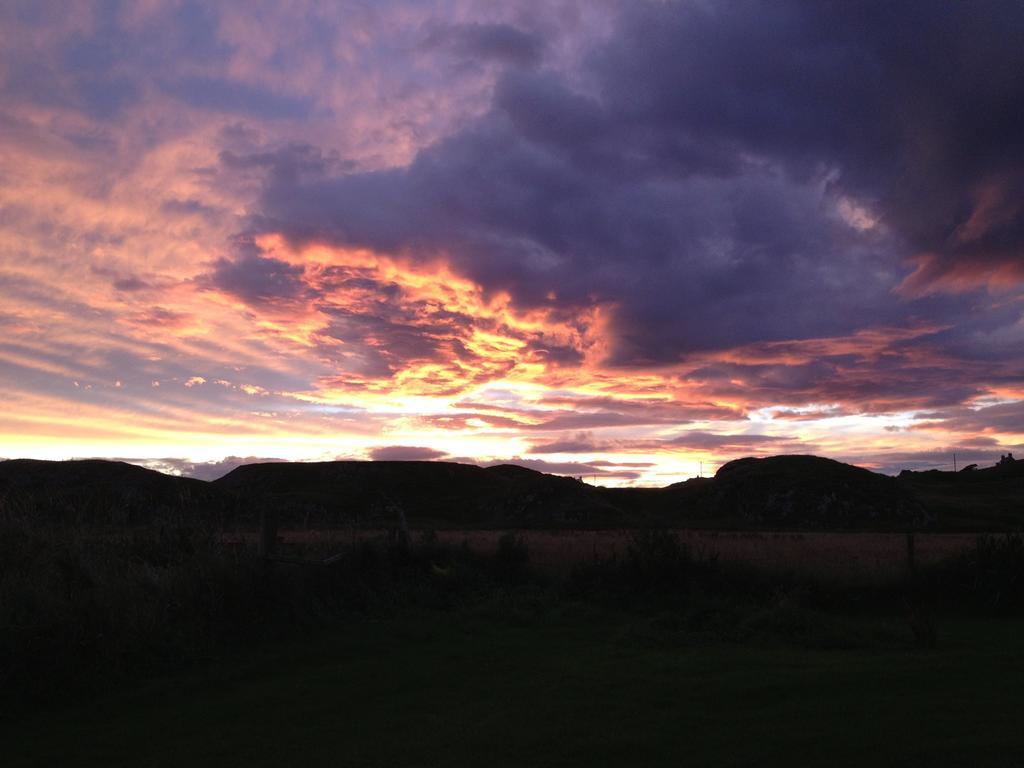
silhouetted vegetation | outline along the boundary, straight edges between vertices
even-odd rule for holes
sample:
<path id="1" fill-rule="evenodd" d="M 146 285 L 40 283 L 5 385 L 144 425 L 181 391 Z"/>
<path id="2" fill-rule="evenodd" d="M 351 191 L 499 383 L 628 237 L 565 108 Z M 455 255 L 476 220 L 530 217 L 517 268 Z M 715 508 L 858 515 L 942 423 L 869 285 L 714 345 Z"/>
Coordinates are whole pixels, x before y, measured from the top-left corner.
<path id="1" fill-rule="evenodd" d="M 921 589 L 933 600 L 988 613 L 1003 614 L 1024 612 L 1024 538 L 1018 533 L 1009 533 L 1000 536 L 986 535 L 978 538 L 975 546 L 926 570 L 922 577 Z"/>
<path id="2" fill-rule="evenodd" d="M 231 649 L 343 621 L 348 616 L 380 612 L 404 605 L 443 610 L 474 603 L 531 581 L 523 542 L 512 535 L 503 538 L 495 555 L 482 555 L 467 547 L 440 544 L 427 533 L 414 543 L 382 537 L 347 545 L 331 566 L 262 562 L 253 545 L 224 542 L 213 528 L 164 519 L 114 532 L 85 526 L 37 522 L 31 514 L 5 513 L 0 522 L 0 712 L 25 705 L 25 699 L 51 699 L 76 687 L 96 687 L 131 674 L 157 672 L 212 660 Z M 321 554 L 307 547 L 303 554 L 310 558 Z"/>
<path id="3" fill-rule="evenodd" d="M 497 616 L 521 622 L 540 612 L 585 605 L 630 616 L 622 640 L 654 645 L 717 642 L 783 642 L 811 648 L 900 647 L 931 644 L 920 630 L 920 601 L 973 610 L 1021 611 L 1024 550 L 1019 536 L 980 539 L 974 550 L 917 576 L 914 613 L 903 610 L 903 585 L 845 588 L 729 563 L 690 550 L 674 532 L 656 529 L 635 530 L 623 554 L 581 562 L 561 581 L 532 572 L 525 542 L 514 533 L 504 534 L 490 555 L 461 544 L 442 543 L 430 532 L 356 540 L 347 544 L 304 545 L 293 562 L 264 563 L 250 544 L 224 540 L 213 527 L 184 522 L 174 515 L 120 530 L 38 521 L 28 508 L 15 513 L 8 509 L 0 520 L 0 684 L 4 711 L 23 710 L 27 702 L 52 700 L 71 691 L 103 687 L 126 677 L 167 671 L 215 660 L 239 648 L 403 608 L 443 612 L 485 605 Z M 327 554 L 339 554 L 330 565 L 316 564 Z"/>

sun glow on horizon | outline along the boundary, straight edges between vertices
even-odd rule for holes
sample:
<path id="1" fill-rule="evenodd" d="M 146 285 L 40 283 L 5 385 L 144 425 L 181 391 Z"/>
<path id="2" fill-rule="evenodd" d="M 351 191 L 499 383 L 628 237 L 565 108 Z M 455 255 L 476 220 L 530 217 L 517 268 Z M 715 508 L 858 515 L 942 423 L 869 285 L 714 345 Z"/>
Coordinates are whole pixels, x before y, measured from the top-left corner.
<path id="1" fill-rule="evenodd" d="M 197 464 L 217 462 L 231 455 L 296 460 L 367 459 L 388 446 L 408 446 L 411 456 L 490 463 L 513 461 L 545 471 L 585 477 L 604 485 L 663 485 L 712 471 L 738 456 L 801 452 L 848 458 L 871 468 L 892 468 L 892 461 L 914 461 L 910 454 L 942 455 L 966 437 L 923 408 L 906 408 L 907 398 L 897 398 L 868 413 L 843 400 L 773 403 L 759 378 L 762 370 L 798 370 L 829 354 L 869 360 L 892 354 L 893 346 L 937 332 L 933 326 L 859 331 L 855 336 L 749 346 L 687 357 L 674 364 L 623 368 L 606 364 L 615 327 L 615 307 L 595 302 L 575 308 L 554 303 L 519 309 L 506 292 L 486 292 L 440 256 L 427 260 L 325 245 L 292 246 L 281 235 L 266 234 L 256 239 L 257 266 L 269 268 L 274 292 L 255 294 L 214 275 L 187 281 L 199 289 L 174 288 L 175 304 L 172 335 L 154 343 L 151 323 L 125 325 L 107 353 L 47 357 L 10 344 L 0 350 L 4 360 L 62 385 L 18 394 L 0 421 L 0 454 L 41 458 L 115 456 L 143 463 L 165 456 Z M 970 412 L 1015 405 L 1021 391 L 1005 389 L 981 395 L 965 405 Z M 138 375 L 108 374 L 103 362 L 122 350 L 135 350 Z M 162 369 L 169 356 L 192 355 L 195 363 L 170 377 Z M 80 327 L 52 326 L 50 348 L 58 331 L 73 344 Z M 1023 438 L 1020 432 L 980 431 L 1010 442 Z"/>

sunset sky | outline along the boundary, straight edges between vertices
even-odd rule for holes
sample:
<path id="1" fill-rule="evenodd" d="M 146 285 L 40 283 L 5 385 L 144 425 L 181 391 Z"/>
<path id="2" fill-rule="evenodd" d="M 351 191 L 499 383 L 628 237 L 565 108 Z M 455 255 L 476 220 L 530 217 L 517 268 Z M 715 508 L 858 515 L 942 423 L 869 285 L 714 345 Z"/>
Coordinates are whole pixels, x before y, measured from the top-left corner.
<path id="1" fill-rule="evenodd" d="M 726 2 L 515 2 L 13 2 L 0 5 L 0 458 L 116 457 L 207 479 L 256 459 L 445 459 L 486 464 L 509 461 L 606 485 L 666 485 L 747 455 L 812 452 L 883 471 L 992 462 L 1024 447 L 1024 2 Z"/>

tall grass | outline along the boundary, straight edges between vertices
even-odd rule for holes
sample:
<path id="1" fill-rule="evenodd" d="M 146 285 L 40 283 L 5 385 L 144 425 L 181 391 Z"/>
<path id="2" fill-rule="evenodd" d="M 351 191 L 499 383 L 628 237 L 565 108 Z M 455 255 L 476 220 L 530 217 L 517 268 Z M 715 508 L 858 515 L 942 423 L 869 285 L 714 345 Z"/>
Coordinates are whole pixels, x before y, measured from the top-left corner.
<path id="1" fill-rule="evenodd" d="M 568 594 L 577 599 L 610 601 L 616 606 L 639 613 L 641 624 L 659 638 L 692 641 L 696 636 L 717 641 L 782 641 L 815 648 L 840 648 L 883 644 L 929 648 L 938 642 L 932 610 L 943 609 L 1006 613 L 1024 611 L 1024 541 L 1019 534 L 980 538 L 973 547 L 954 558 L 887 583 L 851 586 L 803 575 L 771 572 L 752 566 L 694 554 L 672 531 L 646 530 L 632 533 L 624 555 L 598 557 L 575 568 L 568 581 Z"/>
<path id="2" fill-rule="evenodd" d="M 404 541 L 365 541 L 347 546 L 341 558 L 330 567 L 264 563 L 251 546 L 225 544 L 215 529 L 198 525 L 182 526 L 174 518 L 113 532 L 75 525 L 36 522 L 31 515 L 0 512 L 0 717 L 29 703 L 54 699 L 74 690 L 92 690 L 132 674 L 159 672 L 213 659 L 242 646 L 400 605 L 416 604 L 446 610 L 528 580 L 525 547 L 512 537 L 493 556 L 483 557 L 465 547 L 442 545 L 429 536 L 411 545 Z"/>
<path id="3" fill-rule="evenodd" d="M 653 529 L 635 532 L 624 552 L 577 565 L 564 581 L 545 582 L 532 572 L 524 540 L 506 533 L 493 553 L 484 555 L 466 545 L 445 544 L 429 533 L 355 541 L 330 566 L 263 562 L 252 546 L 226 543 L 215 527 L 168 516 L 142 526 L 114 529 L 39 521 L 27 510 L 0 509 L 0 716 L 11 715 L 29 705 L 104 686 L 128 676 L 178 669 L 220 657 L 246 645 L 407 605 L 443 611 L 477 604 L 515 619 L 543 606 L 606 605 L 636 616 L 641 635 L 661 642 L 779 640 L 817 648 L 913 641 L 914 617 L 899 630 L 862 620 L 865 615 L 898 617 L 908 585 L 895 584 L 837 590 L 802 577 L 779 575 L 693 553 L 674 532 Z M 925 602 L 1001 611 L 1024 611 L 1024 543 L 1019 535 L 979 540 L 975 548 L 942 566 L 920 570 L 913 594 L 916 616 Z M 307 547 L 295 557 L 311 561 L 336 552 Z"/>
<path id="4" fill-rule="evenodd" d="M 940 564 L 928 568 L 922 573 L 920 589 L 934 599 L 958 606 L 997 614 L 1018 613 L 1024 611 L 1024 537 L 1019 533 L 1008 533 L 1003 535 L 986 535 L 978 538 L 974 546 Z"/>

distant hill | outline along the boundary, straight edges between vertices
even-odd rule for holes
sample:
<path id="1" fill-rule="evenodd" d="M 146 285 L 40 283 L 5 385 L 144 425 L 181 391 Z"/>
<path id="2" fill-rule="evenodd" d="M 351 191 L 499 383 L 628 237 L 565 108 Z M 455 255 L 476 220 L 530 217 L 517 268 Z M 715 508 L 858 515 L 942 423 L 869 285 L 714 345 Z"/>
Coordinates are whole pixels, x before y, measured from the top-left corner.
<path id="1" fill-rule="evenodd" d="M 229 510 L 233 500 L 211 484 L 198 480 L 168 475 L 124 462 L 97 460 L 52 461 L 16 459 L 0 462 L 0 508 L 51 519 L 96 524 L 128 524 L 164 517 L 201 514 L 222 516 Z"/>
<path id="2" fill-rule="evenodd" d="M 713 478 L 693 479 L 658 489 L 596 487 L 514 465 L 488 467 L 444 462 L 402 461 L 249 464 L 242 466 L 213 482 L 170 476 L 125 463 L 97 460 L 58 462 L 15 460 L 0 462 L 0 509 L 20 510 L 45 518 L 97 523 L 128 524 L 163 517 L 254 524 L 263 510 L 276 510 L 285 527 L 393 526 L 403 518 L 413 527 L 631 527 L 651 525 L 737 529 L 898 530 L 923 527 L 935 530 L 980 530 L 1024 527 L 1024 462 L 965 472 L 903 472 L 898 479 L 814 455 L 738 459 L 722 466 Z"/>
<path id="3" fill-rule="evenodd" d="M 700 508 L 707 514 L 731 520 L 740 525 L 749 524 L 757 526 L 842 529 L 847 528 L 885 528 L 926 527 L 936 521 L 926 508 L 893 478 L 826 458 L 804 455 L 786 455 L 764 458 L 743 458 L 726 463 L 717 471 L 712 489 L 699 501 Z"/>
<path id="4" fill-rule="evenodd" d="M 897 478 L 898 484 L 917 499 L 944 527 L 968 530 L 982 528 L 1003 529 L 1024 527 L 1024 460 L 1017 460 L 987 468 L 953 472 L 933 470 L 920 472 L 904 471 Z"/>
<path id="5" fill-rule="evenodd" d="M 600 495 L 619 510 L 627 510 L 640 522 L 671 525 L 683 515 L 687 524 L 701 525 L 706 522 L 711 523 L 715 515 L 703 502 L 712 491 L 715 482 L 713 478 L 694 478 L 661 488 L 598 488 Z"/>
<path id="6" fill-rule="evenodd" d="M 683 524 L 697 527 L 803 529 L 860 529 L 891 530 L 934 525 L 935 517 L 893 478 L 829 459 L 813 456 L 785 455 L 765 458 L 745 458 L 732 461 L 722 466 L 713 478 L 696 478 L 660 489 L 605 489 L 603 493 L 623 508 L 643 512 L 659 522 Z"/>
<path id="7" fill-rule="evenodd" d="M 487 468 L 457 463 L 416 461 L 342 462 L 245 464 L 213 484 L 238 496 L 243 506 L 258 510 L 272 505 L 284 519 L 321 524 L 377 523 L 387 525 L 396 524 L 401 513 L 409 521 L 465 525 L 516 526 L 545 526 L 608 521 L 622 512 L 602 499 L 597 489 L 568 478 L 553 476 L 509 464 Z"/>

